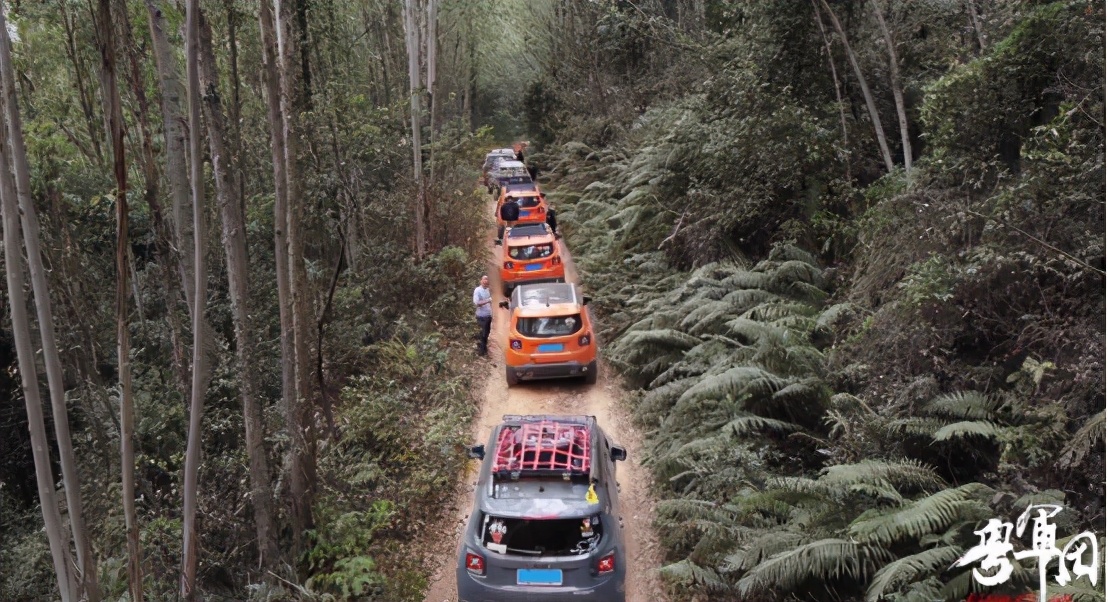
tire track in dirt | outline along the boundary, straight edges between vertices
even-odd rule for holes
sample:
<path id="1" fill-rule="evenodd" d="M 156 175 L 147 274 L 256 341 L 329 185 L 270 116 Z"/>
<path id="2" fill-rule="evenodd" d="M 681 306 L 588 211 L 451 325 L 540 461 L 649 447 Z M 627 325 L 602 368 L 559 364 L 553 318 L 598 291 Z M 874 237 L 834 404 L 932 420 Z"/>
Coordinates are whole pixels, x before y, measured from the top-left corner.
<path id="1" fill-rule="evenodd" d="M 473 443 L 485 443 L 492 429 L 505 414 L 584 414 L 596 416 L 600 425 L 614 441 L 628 449 L 628 460 L 617 465 L 620 506 L 623 520 L 625 555 L 628 566 L 626 580 L 627 602 L 662 602 L 666 600 L 655 570 L 661 563 L 661 551 L 651 524 L 655 503 L 650 491 L 651 475 L 641 463 L 642 442 L 624 408 L 619 405 L 622 390 L 614 372 L 601 362 L 598 384 L 588 385 L 570 380 L 538 381 L 509 388 L 506 383 L 503 350 L 507 342 L 507 311 L 495 307 L 489 347 L 488 374 L 485 379 L 483 401 L 471 434 Z M 479 462 L 471 461 L 458 485 L 452 506 L 443 510 L 450 521 L 443 521 L 429 569 L 432 574 L 427 592 L 424 597 L 425 602 L 457 602 L 455 570 L 457 547 L 472 506 Z M 499 249 L 490 237 L 488 245 L 494 250 L 487 270 L 495 300 L 503 299 L 497 261 Z M 565 262 L 567 281 L 579 283 L 575 265 L 563 241 L 559 241 L 560 251 Z M 494 204 L 490 204 L 488 214 L 492 214 Z"/>

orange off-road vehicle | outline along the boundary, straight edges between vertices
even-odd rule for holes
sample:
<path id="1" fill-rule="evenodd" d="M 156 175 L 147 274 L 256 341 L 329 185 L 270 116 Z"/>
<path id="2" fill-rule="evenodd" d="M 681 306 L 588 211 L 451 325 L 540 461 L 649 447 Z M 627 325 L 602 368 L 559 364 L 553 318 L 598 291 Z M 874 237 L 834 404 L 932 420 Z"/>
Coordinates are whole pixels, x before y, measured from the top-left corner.
<path id="1" fill-rule="evenodd" d="M 506 377 L 509 387 L 523 380 L 576 377 L 583 377 L 590 385 L 597 381 L 597 350 L 590 319 L 586 306 L 590 298 L 583 296 L 576 285 L 568 283 L 549 283 L 517 286 L 514 290 L 509 301 L 502 301 L 499 306 L 509 311 L 509 343 L 505 350 Z"/>
<path id="2" fill-rule="evenodd" d="M 551 282 L 565 282 L 565 269 L 557 242 L 545 223 L 529 224 L 508 228 L 502 245 L 500 274 L 505 296 L 511 296 L 512 291 L 517 285 Z"/>
<path id="3" fill-rule="evenodd" d="M 496 208 L 497 226 L 502 227 L 506 226 L 505 222 L 500 218 L 500 208 L 510 199 L 514 198 L 519 205 L 519 218 L 515 225 L 546 222 L 548 209 L 544 194 L 536 189 L 522 189 L 522 186 L 513 190 L 506 186 L 501 189 Z"/>

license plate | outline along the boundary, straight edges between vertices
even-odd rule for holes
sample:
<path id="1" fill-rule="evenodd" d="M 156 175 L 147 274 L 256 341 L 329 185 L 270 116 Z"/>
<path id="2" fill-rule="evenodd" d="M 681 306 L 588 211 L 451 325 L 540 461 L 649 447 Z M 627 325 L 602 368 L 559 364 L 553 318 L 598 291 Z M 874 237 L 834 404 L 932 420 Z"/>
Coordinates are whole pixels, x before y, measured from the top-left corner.
<path id="1" fill-rule="evenodd" d="M 564 345 L 560 343 L 555 344 L 541 344 L 537 347 L 539 352 L 558 352 L 563 350 Z"/>
<path id="2" fill-rule="evenodd" d="M 519 216 L 521 218 L 530 217 L 531 213 L 530 211 L 520 211 Z"/>
<path id="3" fill-rule="evenodd" d="M 543 267 L 541 263 L 536 263 L 532 264 L 526 264 L 524 268 L 525 271 L 533 271 L 541 269 Z"/>
<path id="4" fill-rule="evenodd" d="M 517 585 L 529 585 L 558 586 L 562 584 L 562 570 L 558 569 L 517 569 Z"/>

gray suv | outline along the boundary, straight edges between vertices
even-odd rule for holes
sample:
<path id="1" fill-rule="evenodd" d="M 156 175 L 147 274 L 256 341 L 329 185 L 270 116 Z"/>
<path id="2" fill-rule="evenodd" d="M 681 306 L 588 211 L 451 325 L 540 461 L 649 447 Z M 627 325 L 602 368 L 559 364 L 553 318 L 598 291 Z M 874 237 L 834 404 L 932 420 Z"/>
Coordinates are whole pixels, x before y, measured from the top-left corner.
<path id="1" fill-rule="evenodd" d="M 613 445 L 592 416 L 542 415 L 506 415 L 492 433 L 488 446 L 478 445 L 469 450 L 470 457 L 483 460 L 478 480 L 475 504 L 461 541 L 457 570 L 459 602 L 494 602 L 625 601 L 624 577 L 626 564 L 618 508 L 615 461 L 627 459 L 625 448 Z"/>

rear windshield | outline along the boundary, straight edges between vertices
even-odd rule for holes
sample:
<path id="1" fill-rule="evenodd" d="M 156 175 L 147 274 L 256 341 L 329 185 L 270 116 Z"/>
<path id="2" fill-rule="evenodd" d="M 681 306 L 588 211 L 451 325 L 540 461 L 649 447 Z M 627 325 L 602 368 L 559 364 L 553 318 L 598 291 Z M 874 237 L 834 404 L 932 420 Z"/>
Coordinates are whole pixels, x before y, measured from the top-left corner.
<path id="1" fill-rule="evenodd" d="M 517 331 L 522 335 L 528 337 L 547 337 L 566 336 L 576 333 L 581 327 L 582 323 L 580 313 L 570 316 L 561 316 L 530 318 L 519 318 L 516 325 Z"/>
<path id="2" fill-rule="evenodd" d="M 485 514 L 480 525 L 481 545 L 489 550 L 503 554 L 538 556 L 563 556 L 588 554 L 598 546 L 602 535 L 600 516 L 572 519 L 531 519 L 503 518 Z"/>
<path id="3" fill-rule="evenodd" d="M 518 199 L 519 205 L 524 208 L 530 208 L 538 206 L 540 203 L 540 199 L 537 197 L 527 196 L 529 197 L 523 197 Z"/>
<path id="4" fill-rule="evenodd" d="M 508 252 L 509 256 L 513 259 L 522 260 L 531 260 L 543 258 L 550 256 L 553 252 L 553 245 L 549 244 L 535 244 L 537 245 L 515 246 L 510 246 Z"/>

